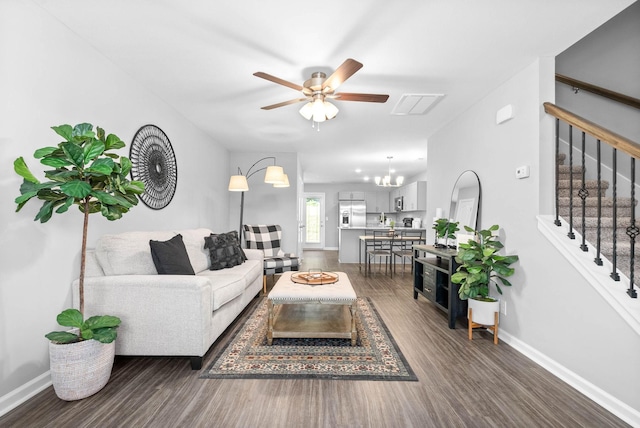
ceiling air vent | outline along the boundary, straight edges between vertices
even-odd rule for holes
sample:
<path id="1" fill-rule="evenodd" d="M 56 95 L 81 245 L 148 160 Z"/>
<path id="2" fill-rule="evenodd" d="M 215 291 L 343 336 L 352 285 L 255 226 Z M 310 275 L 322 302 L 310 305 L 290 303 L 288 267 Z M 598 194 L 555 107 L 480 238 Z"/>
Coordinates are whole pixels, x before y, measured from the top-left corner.
<path id="1" fill-rule="evenodd" d="M 440 101 L 444 96 L 444 94 L 403 94 L 391 113 L 393 115 L 424 115 Z"/>

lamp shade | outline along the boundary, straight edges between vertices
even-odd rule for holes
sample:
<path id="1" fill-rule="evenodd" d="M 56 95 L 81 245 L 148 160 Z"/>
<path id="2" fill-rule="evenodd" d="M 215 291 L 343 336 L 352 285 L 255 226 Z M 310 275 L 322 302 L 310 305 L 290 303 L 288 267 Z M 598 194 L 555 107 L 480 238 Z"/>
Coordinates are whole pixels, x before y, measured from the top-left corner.
<path id="1" fill-rule="evenodd" d="M 290 187 L 288 176 L 287 174 L 283 174 L 284 176 L 284 182 L 282 183 L 277 183 L 273 184 L 273 187 L 280 188 L 286 188 Z"/>
<path id="2" fill-rule="evenodd" d="M 313 121 L 318 122 L 322 122 L 326 120 L 325 108 L 322 99 L 318 98 L 313 103 L 313 108 L 312 106 L 313 114 Z"/>
<path id="3" fill-rule="evenodd" d="M 336 116 L 339 111 L 337 107 L 334 105 L 326 101 L 325 100 L 323 104 L 325 108 L 325 114 L 328 120 L 332 119 Z"/>
<path id="4" fill-rule="evenodd" d="M 269 166 L 266 171 L 265 176 L 264 182 L 271 184 L 281 184 L 285 181 L 283 168 L 281 166 L 277 166 Z"/>
<path id="5" fill-rule="evenodd" d="M 309 103 L 305 103 L 303 107 L 299 110 L 299 112 L 305 119 L 309 120 L 312 118 L 313 114 L 312 102 L 307 102 Z"/>
<path id="6" fill-rule="evenodd" d="M 228 188 L 229 191 L 248 191 L 249 189 L 246 177 L 243 175 L 232 175 L 230 178 Z"/>

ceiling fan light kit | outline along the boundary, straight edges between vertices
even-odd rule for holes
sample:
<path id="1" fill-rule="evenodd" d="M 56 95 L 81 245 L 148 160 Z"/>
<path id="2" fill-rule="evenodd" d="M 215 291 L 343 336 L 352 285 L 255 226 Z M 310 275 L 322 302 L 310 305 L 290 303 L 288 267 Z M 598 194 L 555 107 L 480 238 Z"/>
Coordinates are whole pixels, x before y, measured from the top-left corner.
<path id="1" fill-rule="evenodd" d="M 353 101 L 385 103 L 389 96 L 380 94 L 340 93 L 335 92 L 336 88 L 359 70 L 364 65 L 352 59 L 346 59 L 332 75 L 327 78 L 325 72 L 314 72 L 311 77 L 301 86 L 262 72 L 255 72 L 254 76 L 300 91 L 304 97 L 262 107 L 262 109 L 268 110 L 300 102 L 307 102 L 298 112 L 307 120 L 312 120 L 314 124 L 335 118 L 339 111 L 335 105 L 326 101 L 326 97 L 340 101 Z"/>

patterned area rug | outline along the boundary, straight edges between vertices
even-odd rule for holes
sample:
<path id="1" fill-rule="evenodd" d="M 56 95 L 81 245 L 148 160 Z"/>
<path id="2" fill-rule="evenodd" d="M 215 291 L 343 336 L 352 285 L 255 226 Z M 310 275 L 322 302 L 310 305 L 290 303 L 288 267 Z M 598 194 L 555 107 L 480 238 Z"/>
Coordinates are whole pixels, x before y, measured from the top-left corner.
<path id="1" fill-rule="evenodd" d="M 371 302 L 367 299 L 357 298 L 358 312 L 356 323 L 358 338 L 356 346 L 350 346 L 350 339 L 304 339 L 274 338 L 272 346 L 267 345 L 266 338 L 267 324 L 267 311 L 266 298 L 263 298 L 243 324 L 230 334 L 230 339 L 208 368 L 204 370 L 200 378 L 269 378 L 310 378 L 356 380 L 413 381 L 418 380 Z"/>

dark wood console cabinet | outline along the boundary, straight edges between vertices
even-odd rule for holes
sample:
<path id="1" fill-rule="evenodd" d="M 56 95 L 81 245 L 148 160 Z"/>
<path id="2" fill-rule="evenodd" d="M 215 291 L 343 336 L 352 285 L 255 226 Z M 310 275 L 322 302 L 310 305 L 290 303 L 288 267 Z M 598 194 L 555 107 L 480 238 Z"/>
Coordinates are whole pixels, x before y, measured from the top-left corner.
<path id="1" fill-rule="evenodd" d="M 414 288 L 413 295 L 415 300 L 421 294 L 447 314 L 449 328 L 454 329 L 457 318 L 462 318 L 466 324 L 467 316 L 467 301 L 459 298 L 458 293 L 459 285 L 451 283 L 450 279 L 457 267 L 455 260 L 457 251 L 450 249 L 442 249 L 429 245 L 413 245 L 414 257 Z"/>

